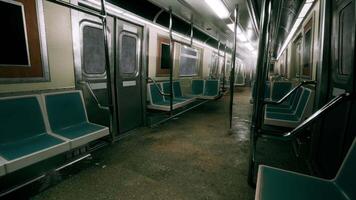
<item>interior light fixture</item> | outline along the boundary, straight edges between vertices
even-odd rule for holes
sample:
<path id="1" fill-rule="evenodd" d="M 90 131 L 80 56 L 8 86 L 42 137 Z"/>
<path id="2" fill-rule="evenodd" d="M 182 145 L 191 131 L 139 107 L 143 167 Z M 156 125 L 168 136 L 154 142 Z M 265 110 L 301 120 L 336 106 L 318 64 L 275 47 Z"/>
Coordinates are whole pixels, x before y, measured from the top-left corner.
<path id="1" fill-rule="evenodd" d="M 293 26 L 284 42 L 281 49 L 280 50 L 278 54 L 277 59 L 277 61 L 287 47 L 290 41 L 293 37 L 298 28 L 304 19 L 304 18 L 309 11 L 312 7 L 314 0 L 306 0 L 306 1 L 303 6 L 301 10 L 298 15 L 298 17 L 294 23 Z"/>
<path id="2" fill-rule="evenodd" d="M 242 42 L 247 42 L 248 41 L 246 37 L 243 33 L 239 33 L 241 34 L 237 34 L 237 38 Z"/>
<path id="3" fill-rule="evenodd" d="M 249 51 L 253 51 L 254 49 L 254 48 L 250 43 L 246 43 L 245 46 Z"/>
<path id="4" fill-rule="evenodd" d="M 227 8 L 224 3 L 220 0 L 205 0 L 205 1 L 209 6 L 215 13 L 218 17 L 222 19 L 227 18 L 228 18 L 230 13 L 229 12 Z"/>

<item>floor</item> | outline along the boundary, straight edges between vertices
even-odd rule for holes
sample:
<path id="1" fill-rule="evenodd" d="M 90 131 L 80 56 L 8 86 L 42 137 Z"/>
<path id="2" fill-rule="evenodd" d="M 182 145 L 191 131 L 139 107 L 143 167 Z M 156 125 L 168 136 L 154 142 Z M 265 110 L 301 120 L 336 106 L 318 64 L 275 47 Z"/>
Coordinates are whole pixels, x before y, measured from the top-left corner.
<path id="1" fill-rule="evenodd" d="M 228 97 L 208 103 L 189 112 L 156 128 L 141 128 L 128 137 L 118 142 L 96 152 L 91 159 L 84 160 L 80 165 L 81 169 L 63 179 L 56 185 L 33 197 L 34 200 L 49 200 L 54 199 L 58 200 L 73 199 L 77 200 L 92 199 L 131 199 L 149 199 L 190 200 L 227 199 L 250 200 L 254 199 L 254 189 L 250 188 L 247 183 L 249 144 L 249 131 L 252 105 L 250 103 L 250 89 L 240 89 L 235 95 L 235 100 L 232 132 L 228 128 Z"/>

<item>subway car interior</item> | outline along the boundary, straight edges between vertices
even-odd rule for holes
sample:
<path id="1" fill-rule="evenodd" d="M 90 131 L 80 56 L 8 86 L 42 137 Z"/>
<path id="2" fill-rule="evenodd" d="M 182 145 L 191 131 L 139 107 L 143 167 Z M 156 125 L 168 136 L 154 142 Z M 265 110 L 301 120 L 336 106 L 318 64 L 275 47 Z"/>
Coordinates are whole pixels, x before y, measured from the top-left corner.
<path id="1" fill-rule="evenodd" d="M 159 199 L 298 200 L 356 200 L 356 97 L 355 42 L 356 0 L 88 0 L 0 0 L 0 19 L 2 24 L 0 34 L 0 199 L 64 200 L 69 199 L 133 199 Z"/>

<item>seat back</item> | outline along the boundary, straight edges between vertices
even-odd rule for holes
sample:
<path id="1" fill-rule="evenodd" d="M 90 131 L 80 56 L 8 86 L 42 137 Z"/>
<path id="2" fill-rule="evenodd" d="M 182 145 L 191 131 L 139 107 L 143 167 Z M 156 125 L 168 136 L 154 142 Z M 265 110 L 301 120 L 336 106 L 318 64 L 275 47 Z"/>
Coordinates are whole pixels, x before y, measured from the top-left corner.
<path id="1" fill-rule="evenodd" d="M 183 96 L 183 95 L 180 83 L 179 81 L 175 81 L 174 83 L 173 81 L 173 90 L 174 96 L 178 98 Z"/>
<path id="2" fill-rule="evenodd" d="M 311 97 L 311 95 L 312 91 L 310 89 L 306 88 L 303 87 L 303 91 L 301 95 L 297 106 L 295 112 L 295 114 L 299 120 L 303 115 L 303 113 L 304 113 L 308 103 Z"/>
<path id="3" fill-rule="evenodd" d="M 354 139 L 353 143 L 350 148 L 335 178 L 336 183 L 350 199 L 356 199 L 356 147 L 356 139 Z"/>
<path id="4" fill-rule="evenodd" d="M 292 99 L 290 104 L 291 106 L 291 110 L 294 111 L 295 111 L 297 107 L 301 97 L 302 97 L 302 92 L 303 94 L 304 88 L 302 87 L 298 88 L 297 90 L 291 98 Z"/>
<path id="5" fill-rule="evenodd" d="M 0 98 L 0 139 L 1 143 L 9 143 L 21 140 L 45 133 L 46 133 L 46 128 L 41 108 L 39 101 L 39 96 L 35 95 L 30 96 Z"/>
<path id="6" fill-rule="evenodd" d="M 65 92 L 51 93 L 43 94 L 43 98 L 50 126 L 52 130 L 56 130 L 65 128 L 77 124 L 83 123 L 88 121 L 81 91 L 68 91 L 70 92 Z"/>
<path id="7" fill-rule="evenodd" d="M 151 103 L 154 104 L 159 104 L 159 103 L 164 101 L 164 98 L 162 94 L 161 96 L 159 89 L 160 91 L 161 87 L 159 84 L 156 85 L 153 83 L 149 84 L 148 85 L 148 90 L 150 98 Z"/>
<path id="8" fill-rule="evenodd" d="M 192 88 L 192 94 L 195 95 L 202 95 L 204 90 L 204 80 L 200 80 L 196 79 L 198 80 L 192 80 L 191 86 Z"/>
<path id="9" fill-rule="evenodd" d="M 290 91 L 292 87 L 292 83 L 291 82 L 283 81 L 277 81 L 279 82 L 274 82 L 272 88 L 272 94 L 271 96 L 272 100 L 278 100 L 282 98 L 284 96 Z"/>
<path id="10" fill-rule="evenodd" d="M 205 82 L 204 91 L 203 95 L 206 96 L 217 96 L 219 93 L 219 81 L 217 80 L 206 80 Z"/>

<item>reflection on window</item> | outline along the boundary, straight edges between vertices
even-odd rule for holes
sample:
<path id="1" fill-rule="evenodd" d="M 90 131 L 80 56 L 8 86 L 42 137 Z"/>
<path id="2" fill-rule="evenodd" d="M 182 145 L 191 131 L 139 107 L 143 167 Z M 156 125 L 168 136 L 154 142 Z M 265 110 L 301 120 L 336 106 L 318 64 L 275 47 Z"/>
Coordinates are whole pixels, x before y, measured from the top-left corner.
<path id="1" fill-rule="evenodd" d="M 179 71 L 180 76 L 193 76 L 198 75 L 199 68 L 198 66 L 199 64 L 199 60 L 198 51 L 192 48 L 191 48 L 183 46 L 181 48 L 180 58 L 180 62 Z"/>
<path id="2" fill-rule="evenodd" d="M 160 67 L 162 69 L 169 69 L 170 55 L 170 45 L 165 43 L 161 43 L 161 48 Z"/>
<path id="3" fill-rule="evenodd" d="M 23 5 L 21 3 L 12 1 L 6 2 L 0 1 L 0 22 L 2 26 L 0 33 L 0 66 L 29 66 L 30 64 L 26 31 L 26 27 L 24 11 Z"/>
<path id="4" fill-rule="evenodd" d="M 344 75 L 348 75 L 351 73 L 353 65 L 352 62 L 354 56 L 353 53 L 353 45 L 350 44 L 350 38 L 352 38 L 354 33 L 352 28 L 350 28 L 354 26 L 354 17 L 351 17 L 354 15 L 352 3 L 351 2 L 348 6 L 344 7 L 342 11 L 341 12 L 339 22 L 340 22 L 339 35 L 339 48 L 340 48 L 338 52 L 339 54 L 339 74 Z"/>
<path id="5" fill-rule="evenodd" d="M 83 29 L 83 62 L 84 72 L 87 74 L 101 74 L 105 73 L 105 57 L 104 42 L 104 38 L 102 29 L 90 26 L 85 26 Z"/>
<path id="6" fill-rule="evenodd" d="M 124 34 L 121 39 L 120 64 L 120 73 L 123 74 L 132 74 L 137 72 L 137 41 L 135 37 L 128 35 Z"/>

